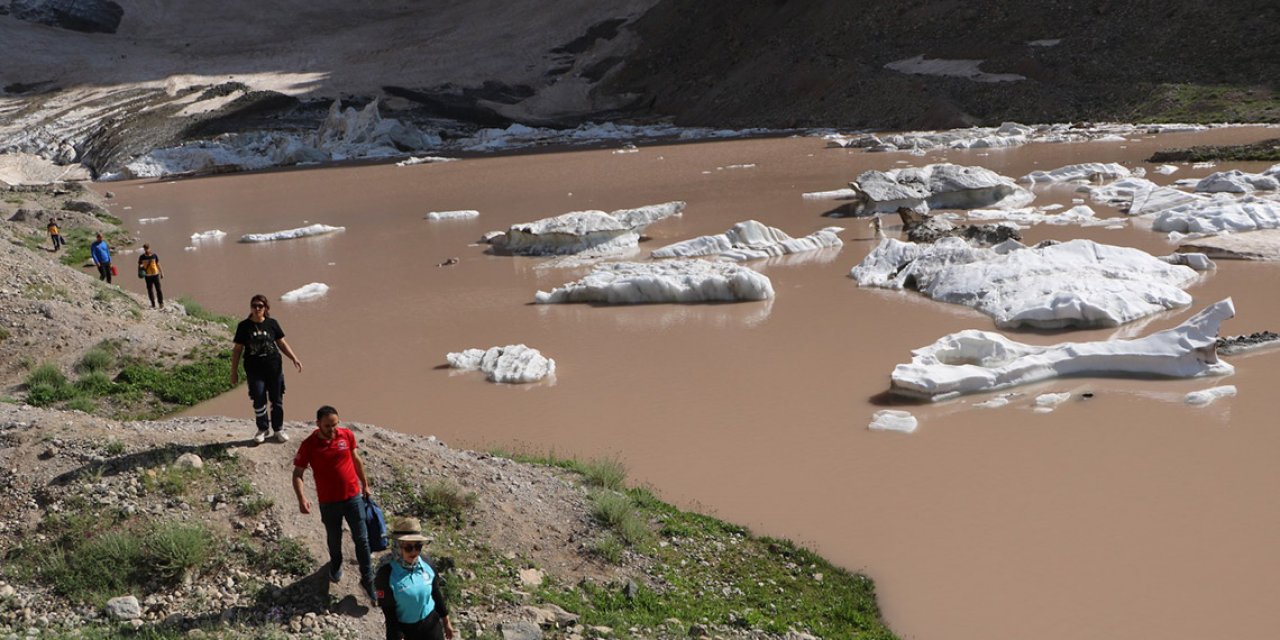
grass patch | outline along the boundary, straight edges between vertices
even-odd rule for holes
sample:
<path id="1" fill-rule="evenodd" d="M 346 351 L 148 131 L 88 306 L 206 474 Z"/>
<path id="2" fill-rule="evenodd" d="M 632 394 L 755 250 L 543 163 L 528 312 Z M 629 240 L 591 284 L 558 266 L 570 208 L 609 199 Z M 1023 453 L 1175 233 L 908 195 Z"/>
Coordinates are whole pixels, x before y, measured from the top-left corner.
<path id="1" fill-rule="evenodd" d="M 124 443 L 115 439 L 110 439 L 105 445 L 104 450 L 107 455 L 114 456 L 119 456 L 125 452 L 126 448 Z"/>
<path id="2" fill-rule="evenodd" d="M 126 520 L 111 512 L 82 510 L 73 514 L 48 516 L 39 528 L 53 543 L 28 546 L 19 545 L 6 553 L 5 575 L 44 582 L 59 594 L 74 600 L 100 606 L 108 599 L 124 593 L 146 594 L 164 590 L 176 584 L 187 574 L 205 565 L 215 554 L 215 538 L 203 525 L 169 520 L 152 521 Z"/>
<path id="3" fill-rule="evenodd" d="M 300 576 L 310 573 L 315 569 L 317 561 L 304 544 L 291 536 L 284 536 L 277 541 L 261 545 L 245 536 L 235 541 L 235 548 L 242 555 L 249 566 L 265 574 L 273 571 L 292 576 Z"/>
<path id="4" fill-rule="evenodd" d="M 1273 88 L 1262 86 L 1209 85 L 1194 84 L 1163 84 L 1147 88 L 1147 100 L 1137 106 L 1131 120 L 1147 123 L 1168 122 L 1206 123 L 1223 122 L 1280 122 L 1280 97 Z"/>
<path id="5" fill-rule="evenodd" d="M 66 244 L 59 259 L 62 264 L 75 267 L 79 267 L 91 262 L 90 251 L 90 246 L 96 239 L 96 231 L 81 227 L 76 227 L 68 229 L 62 229 L 62 235 Z M 122 229 L 104 231 L 104 238 L 113 250 L 132 243 L 132 239 L 127 232 Z"/>
<path id="6" fill-rule="evenodd" d="M 36 300 L 56 300 L 71 301 L 70 293 L 65 287 L 44 283 L 34 283 L 26 286 L 23 292 L 24 297 Z"/>
<path id="7" fill-rule="evenodd" d="M 490 453 L 497 457 L 507 458 L 520 462 L 560 468 L 572 471 L 581 475 L 588 486 L 618 491 L 624 490 L 626 476 L 625 465 L 616 457 L 589 460 L 584 462 L 576 459 L 561 457 L 553 449 L 545 454 L 514 453 L 499 449 L 491 449 Z"/>
<path id="8" fill-rule="evenodd" d="M 1167 162 L 1191 162 L 1224 161 L 1238 162 L 1253 161 L 1264 161 L 1273 162 L 1280 161 L 1280 137 L 1254 143 L 1240 145 L 1202 146 L 1158 151 L 1149 158 L 1148 162 L 1158 163 Z"/>
<path id="9" fill-rule="evenodd" d="M 85 353 L 77 364 L 76 371 L 83 373 L 103 373 L 115 365 L 115 354 L 99 345 Z"/>
<path id="10" fill-rule="evenodd" d="M 234 331 L 239 320 L 234 317 L 216 314 L 206 309 L 196 301 L 188 297 L 181 297 L 177 300 L 183 307 L 189 317 L 226 326 L 229 330 Z"/>
<path id="11" fill-rule="evenodd" d="M 629 546 L 639 546 L 650 542 L 653 535 L 641 514 L 637 511 L 631 495 L 605 490 L 599 490 L 592 494 L 592 515 L 597 521 L 613 530 Z"/>
<path id="12" fill-rule="evenodd" d="M 10 337 L 11 334 L 7 328 L 0 327 L 0 342 L 2 342 Z"/>
<path id="13" fill-rule="evenodd" d="M 242 503 L 239 510 L 241 514 L 247 517 L 255 517 L 274 506 L 274 500 L 264 496 L 257 496 Z"/>

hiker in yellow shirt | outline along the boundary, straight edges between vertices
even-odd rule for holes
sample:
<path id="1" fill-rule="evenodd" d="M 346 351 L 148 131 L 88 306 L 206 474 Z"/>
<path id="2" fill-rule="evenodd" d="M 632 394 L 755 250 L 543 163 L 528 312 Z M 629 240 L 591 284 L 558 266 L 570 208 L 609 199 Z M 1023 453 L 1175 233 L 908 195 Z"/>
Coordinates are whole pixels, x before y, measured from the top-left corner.
<path id="1" fill-rule="evenodd" d="M 53 251 L 58 251 L 65 243 L 60 233 L 60 229 L 58 224 L 58 220 L 55 218 L 50 220 L 47 226 L 48 232 L 50 234 L 53 245 Z"/>
<path id="2" fill-rule="evenodd" d="M 157 303 L 163 308 L 164 300 L 160 281 L 163 275 L 158 256 L 151 251 L 149 244 L 143 244 L 143 253 L 139 256 L 138 267 L 138 274 L 145 279 L 147 291 L 152 308 L 157 308 Z"/>

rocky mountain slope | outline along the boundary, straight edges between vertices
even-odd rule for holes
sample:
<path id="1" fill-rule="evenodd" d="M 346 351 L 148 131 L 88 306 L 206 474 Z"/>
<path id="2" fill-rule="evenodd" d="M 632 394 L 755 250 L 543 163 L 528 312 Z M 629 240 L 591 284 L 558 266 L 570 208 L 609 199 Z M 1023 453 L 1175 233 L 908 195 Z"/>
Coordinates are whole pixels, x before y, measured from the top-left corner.
<path id="1" fill-rule="evenodd" d="M 588 121 L 663 121 L 715 127 L 941 128 L 976 123 L 1106 120 L 1279 121 L 1276 84 L 1280 75 L 1280 6 L 1263 0 L 1210 4 L 1185 1 L 1120 3 L 1109 0 L 1039 3 L 890 1 L 834 3 L 811 0 L 749 0 L 738 3 L 691 3 L 674 0 L 463 2 L 416 4 L 353 4 L 336 0 L 201 3 L 92 0 L 15 0 L 0 15 L 0 40 L 7 44 L 0 78 L 0 152 L 34 154 L 61 164 L 83 162 L 99 173 L 117 171 L 128 159 L 156 148 L 237 132 L 312 129 L 325 118 L 334 98 L 359 107 L 378 99 L 383 113 L 447 138 L 511 124 L 573 126 Z"/>

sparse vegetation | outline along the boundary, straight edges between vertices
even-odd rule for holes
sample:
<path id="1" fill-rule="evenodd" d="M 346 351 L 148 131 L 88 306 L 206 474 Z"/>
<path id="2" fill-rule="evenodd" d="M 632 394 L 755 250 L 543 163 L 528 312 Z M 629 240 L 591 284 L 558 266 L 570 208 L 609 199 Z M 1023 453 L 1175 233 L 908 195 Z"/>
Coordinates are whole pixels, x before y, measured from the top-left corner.
<path id="1" fill-rule="evenodd" d="M 1209 85 L 1184 83 L 1180 84 L 1164 84 L 1149 88 L 1149 96 L 1146 102 L 1139 105 L 1132 117 L 1136 122 L 1177 122 L 1200 123 L 1229 122 L 1280 122 L 1280 97 L 1273 88 L 1264 86 Z"/>
<path id="2" fill-rule="evenodd" d="M 226 326 L 230 330 L 234 331 L 235 327 L 238 322 L 237 319 L 229 316 L 221 315 L 210 312 L 197 302 L 189 297 L 181 297 L 177 300 L 183 307 L 189 317 Z"/>
<path id="3" fill-rule="evenodd" d="M 1148 161 L 1153 163 L 1168 162 L 1245 161 L 1280 161 L 1280 137 L 1254 143 L 1241 145 L 1201 146 L 1179 149 L 1162 150 L 1154 153 Z"/>

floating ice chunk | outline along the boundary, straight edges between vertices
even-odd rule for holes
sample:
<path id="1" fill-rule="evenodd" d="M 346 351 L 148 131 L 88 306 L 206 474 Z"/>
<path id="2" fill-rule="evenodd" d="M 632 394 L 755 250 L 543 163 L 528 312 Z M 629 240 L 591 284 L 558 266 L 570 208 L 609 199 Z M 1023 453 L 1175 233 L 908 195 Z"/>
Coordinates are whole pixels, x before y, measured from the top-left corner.
<path id="1" fill-rule="evenodd" d="M 1159 166 L 1154 169 L 1155 172 L 1164 175 L 1170 175 L 1178 171 L 1180 168 L 1174 165 L 1165 164 Z"/>
<path id="2" fill-rule="evenodd" d="M 1045 183 L 1057 183 L 1075 181 L 1092 181 L 1111 180 L 1130 177 L 1131 173 L 1129 169 L 1117 163 L 1084 163 L 1065 166 L 1051 171 L 1035 171 L 1019 178 L 1017 182 L 1034 184 Z"/>
<path id="3" fill-rule="evenodd" d="M 857 192 L 853 189 L 847 188 L 834 190 L 815 192 L 809 192 L 802 194 L 802 198 L 806 200 L 846 200 L 853 199 L 857 196 Z"/>
<path id="4" fill-rule="evenodd" d="M 1042 394 L 1036 397 L 1034 403 L 1034 411 L 1041 413 L 1045 413 L 1053 411 L 1057 406 L 1069 400 L 1072 396 L 1068 391 L 1061 393 L 1054 393 Z"/>
<path id="5" fill-rule="evenodd" d="M 583 279 L 557 288 L 550 292 L 537 291 L 535 302 L 540 304 L 584 302 L 601 302 L 609 304 L 682 303 L 724 301 L 749 301 L 771 299 L 774 295 L 771 281 L 765 275 L 733 263 L 683 259 L 647 263 L 622 262 L 599 265 Z"/>
<path id="6" fill-rule="evenodd" d="M 424 219 L 435 221 L 446 220 L 456 220 L 473 219 L 479 217 L 479 212 L 474 210 L 455 210 L 451 211 L 437 211 L 429 212 Z"/>
<path id="7" fill-rule="evenodd" d="M 726 170 L 749 169 L 756 168 L 757 165 L 753 163 L 747 164 L 734 164 L 722 166 L 717 168 L 717 170 Z"/>
<path id="8" fill-rule="evenodd" d="M 1178 232 L 1182 234 L 1213 235 L 1228 232 L 1238 232 L 1280 228 L 1280 201 L 1271 200 L 1248 196 L 1238 200 L 1228 194 L 1219 193 L 1208 200 L 1201 200 L 1165 210 L 1157 215 L 1151 224 L 1155 231 Z"/>
<path id="9" fill-rule="evenodd" d="M 1190 392 L 1185 395 L 1185 402 L 1190 405 L 1197 406 L 1204 406 L 1209 404 L 1220 398 L 1233 397 L 1237 396 L 1237 387 L 1233 385 L 1222 385 L 1199 391 Z"/>
<path id="10" fill-rule="evenodd" d="M 473 349 L 447 354 L 446 359 L 452 368 L 466 370 L 478 370 L 484 373 L 489 381 L 500 383 L 527 383 L 536 382 L 554 374 L 556 366 L 554 360 L 543 356 L 539 351 L 521 344 L 500 347 L 496 346 L 487 350 Z"/>
<path id="11" fill-rule="evenodd" d="M 315 282 L 283 294 L 280 299 L 285 302 L 300 302 L 317 299 L 326 295 L 330 288 L 327 284 Z"/>
<path id="12" fill-rule="evenodd" d="M 1164 310 L 1189 305 L 1192 297 L 1180 289 L 1198 278 L 1195 271 L 1185 266 L 1170 265 L 1138 249 L 1100 244 L 1083 239 L 1032 248 L 1011 241 L 989 248 L 975 248 L 959 238 L 943 238 L 930 245 L 906 243 L 893 239 L 883 240 L 850 274 L 860 285 L 893 289 L 914 288 L 935 300 L 971 306 L 993 317 L 998 327 L 1030 326 L 1044 328 L 1115 326 Z"/>
<path id="13" fill-rule="evenodd" d="M 639 151 L 636 145 L 629 143 L 624 145 L 620 148 L 613 151 L 612 153 L 616 155 L 619 154 L 624 154 L 635 153 Z"/>
<path id="14" fill-rule="evenodd" d="M 159 216 L 161 217 L 143 218 L 139 218 L 138 221 L 139 224 L 150 224 L 169 220 L 169 217 L 165 216 Z"/>
<path id="15" fill-rule="evenodd" d="M 305 227 L 260 234 L 247 234 L 240 237 L 239 242 L 244 243 L 258 243 L 294 239 L 328 234 L 338 232 L 345 231 L 345 227 L 320 224 L 314 224 Z"/>
<path id="16" fill-rule="evenodd" d="M 189 238 L 194 242 L 219 239 L 227 235 L 224 231 L 215 229 L 216 230 L 211 230 L 194 233 Z"/>
<path id="17" fill-rule="evenodd" d="M 1229 374 L 1235 370 L 1231 365 L 1218 359 L 1215 349 L 1220 323 L 1234 316 L 1233 302 L 1229 298 L 1208 307 L 1177 327 L 1136 339 L 1087 342 L 1066 342 L 1049 346 L 1030 345 L 1013 341 L 997 333 L 975 330 L 966 330 L 945 336 L 929 346 L 914 350 L 911 363 L 897 365 L 892 374 L 891 391 L 902 395 L 930 399 L 997 390 L 1063 376 L 1095 375 L 1118 376 L 1126 375 L 1186 378 Z"/>
<path id="18" fill-rule="evenodd" d="M 1120 135 L 1112 134 L 1105 135 L 1093 139 L 1094 142 L 1125 142 L 1128 140 Z"/>
<path id="19" fill-rule="evenodd" d="M 994 409 L 995 408 L 1000 408 L 1009 405 L 1012 397 L 1017 394 L 1002 394 L 988 400 L 974 404 L 973 407 Z"/>
<path id="20" fill-rule="evenodd" d="M 994 210 L 988 209 L 975 209 L 968 212 L 968 217 L 972 220 L 1006 220 L 1023 225 L 1047 224 L 1051 225 L 1112 226 L 1118 223 L 1123 225 L 1123 220 L 1118 221 L 1113 219 L 1098 219 L 1095 212 L 1089 207 L 1085 205 L 1078 205 L 1065 211 L 1055 214 L 1047 214 L 1035 209 Z"/>
<path id="21" fill-rule="evenodd" d="M 1218 172 L 1210 175 L 1197 182 L 1194 188 L 1195 192 L 1210 193 L 1235 193 L 1244 194 L 1256 191 L 1275 191 L 1280 189 L 1280 180 L 1271 175 L 1261 174 L 1251 174 L 1238 170 L 1231 170 L 1224 172 Z"/>
<path id="22" fill-rule="evenodd" d="M 897 410 L 881 410 L 874 414 L 868 428 L 874 431 L 891 431 L 903 433 L 913 433 L 918 428 L 918 421 L 910 412 Z"/>
<path id="23" fill-rule="evenodd" d="M 1200 252 L 1210 257 L 1218 258 L 1266 261 L 1280 261 L 1280 229 L 1265 230 L 1245 232 L 1208 237 L 1186 242 L 1179 246 L 1178 251 Z"/>
<path id="24" fill-rule="evenodd" d="M 1212 168 L 1216 166 L 1216 163 L 1211 161 L 1207 161 L 1205 162 L 1197 162 L 1192 164 L 1192 169 L 1201 169 Z"/>
<path id="25" fill-rule="evenodd" d="M 837 234 L 845 229 L 838 227 L 828 227 L 802 238 L 796 239 L 779 230 L 754 220 L 737 223 L 723 234 L 703 236 L 669 245 L 650 252 L 653 258 L 689 257 L 719 255 L 728 260 L 743 261 L 785 255 L 844 245 Z"/>
<path id="26" fill-rule="evenodd" d="M 402 167 L 428 163 L 439 163 L 456 161 L 456 158 L 434 156 L 414 157 L 412 156 L 402 161 L 396 162 L 394 166 Z"/>
<path id="27" fill-rule="evenodd" d="M 879 212 L 895 212 L 900 207 L 918 209 L 925 204 L 931 209 L 968 209 L 984 207 L 1014 208 L 1028 204 L 1034 199 L 1034 195 L 1008 178 L 982 167 L 969 167 L 943 163 L 917 168 L 905 168 L 888 171 L 868 171 L 861 174 L 849 185 L 855 192 L 850 210 L 856 215 L 867 215 Z"/>
<path id="28" fill-rule="evenodd" d="M 578 211 L 536 221 L 514 225 L 503 235 L 492 237 L 489 242 L 513 253 L 524 255 L 563 255 L 591 251 L 623 250 L 637 245 L 641 234 L 649 224 L 665 218 L 680 215 L 685 205 L 681 200 L 631 209 L 623 209 L 608 213 L 601 211 Z"/>
<path id="29" fill-rule="evenodd" d="M 1216 269 L 1216 265 L 1208 256 L 1203 253 L 1191 252 L 1179 252 L 1159 257 L 1159 259 L 1170 264 L 1187 266 L 1197 271 L 1208 271 Z"/>
<path id="30" fill-rule="evenodd" d="M 194 251 L 198 250 L 198 247 L 194 246 L 186 246 L 185 248 L 184 246 L 184 251 Z"/>

